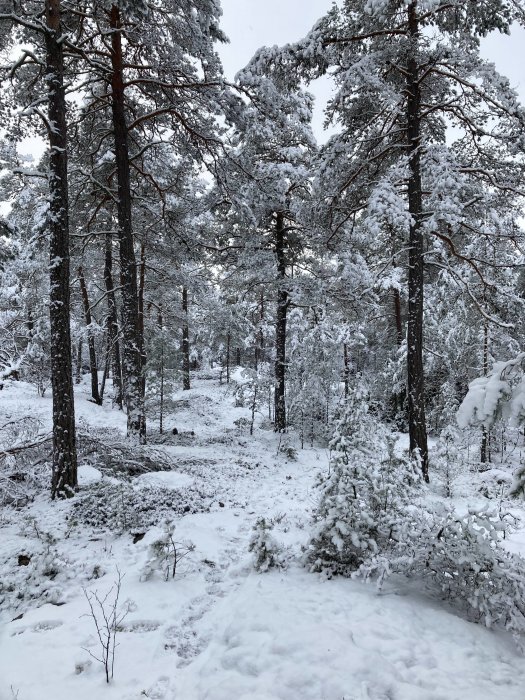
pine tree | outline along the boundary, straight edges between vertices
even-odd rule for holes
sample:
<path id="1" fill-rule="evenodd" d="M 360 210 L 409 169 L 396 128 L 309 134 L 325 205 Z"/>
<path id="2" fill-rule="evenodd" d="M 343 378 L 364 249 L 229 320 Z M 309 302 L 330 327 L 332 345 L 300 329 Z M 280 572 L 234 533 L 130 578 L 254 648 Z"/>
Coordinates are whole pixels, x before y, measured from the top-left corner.
<path id="1" fill-rule="evenodd" d="M 405 262 L 407 273 L 407 384 L 410 450 L 419 457 L 424 476 L 428 479 L 428 455 L 423 357 L 425 262 L 428 250 L 439 246 L 461 264 L 477 265 L 476 257 L 461 250 L 464 232 L 483 234 L 477 222 L 490 211 L 493 191 L 513 197 L 520 193 L 521 166 L 514 156 L 523 134 L 524 115 L 507 81 L 479 56 L 479 37 L 494 29 L 507 31 L 513 16 L 508 4 L 497 0 L 475 3 L 453 2 L 361 2 L 346 0 L 341 7 L 335 7 L 315 25 L 307 39 L 271 53 L 272 70 L 298 73 L 311 80 L 330 70 L 338 88 L 328 107 L 326 116 L 341 129 L 323 148 L 315 189 L 319 201 L 317 220 L 329 222 L 328 241 L 333 241 L 358 226 L 369 226 L 370 234 L 384 236 L 386 232 L 379 219 L 385 215 L 408 253 Z M 458 135 L 451 147 L 445 142 L 448 125 L 455 127 Z M 254 61 L 269 65 L 269 57 L 262 51 Z"/>
<path id="2" fill-rule="evenodd" d="M 77 465 L 71 348 L 70 311 L 70 274 L 67 111 L 66 99 L 63 12 L 61 0 L 45 0 L 44 4 L 31 2 L 21 13 L 16 3 L 3 2 L 0 6 L 0 19 L 4 27 L 10 25 L 14 33 L 21 32 L 38 46 L 40 66 L 45 66 L 44 76 L 47 92 L 47 117 L 39 108 L 41 101 L 34 93 L 34 83 L 30 82 L 28 92 L 33 99 L 21 114 L 26 116 L 39 115 L 45 123 L 49 144 L 49 208 L 46 226 L 49 232 L 49 277 L 50 350 L 53 403 L 53 451 L 51 497 L 71 497 L 77 485 Z M 21 58 L 8 68 L 11 74 L 20 76 L 35 63 L 35 54 L 25 49 Z M 40 18 L 43 10 L 45 22 Z"/>

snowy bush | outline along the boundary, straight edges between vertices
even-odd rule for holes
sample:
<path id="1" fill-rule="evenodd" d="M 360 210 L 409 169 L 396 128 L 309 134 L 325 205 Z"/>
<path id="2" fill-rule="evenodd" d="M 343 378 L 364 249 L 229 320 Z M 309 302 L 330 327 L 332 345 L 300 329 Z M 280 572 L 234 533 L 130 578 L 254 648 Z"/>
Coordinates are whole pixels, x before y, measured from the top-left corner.
<path id="1" fill-rule="evenodd" d="M 513 492 L 514 482 L 518 487 L 518 482 L 512 478 L 511 473 L 499 468 L 493 468 L 482 471 L 479 475 L 480 483 L 477 491 L 487 498 L 499 500 L 505 499 L 509 496 L 518 496 Z"/>
<path id="2" fill-rule="evenodd" d="M 405 542 L 389 563 L 389 569 L 410 577 L 430 579 L 439 589 L 442 594 L 456 606 L 464 606 L 470 618 L 489 627 L 502 626 L 512 632 L 518 641 L 525 635 L 525 562 L 521 557 L 511 554 L 503 548 L 501 541 L 507 527 L 504 521 L 495 511 L 471 509 L 466 515 L 458 516 L 452 509 L 443 513 L 429 512 L 420 521 L 420 532 L 409 542 Z"/>
<path id="3" fill-rule="evenodd" d="M 311 570 L 325 573 L 329 576 L 337 574 L 348 575 L 357 570 L 369 558 L 392 547 L 399 538 L 399 531 L 410 516 L 409 506 L 420 478 L 414 463 L 407 457 L 396 453 L 394 441 L 386 438 L 381 427 L 368 413 L 364 392 L 358 389 L 350 399 L 330 446 L 332 452 L 329 477 L 320 481 L 321 497 L 315 517 L 314 532 L 307 550 L 307 563 Z"/>
<path id="4" fill-rule="evenodd" d="M 381 582 L 392 573 L 427 581 L 454 605 L 462 607 L 469 618 L 489 626 L 503 626 L 519 638 L 525 634 L 525 561 L 505 550 L 501 542 L 510 528 L 505 514 L 483 510 L 471 510 L 464 516 L 457 515 L 452 508 L 432 504 L 422 498 L 424 488 L 411 460 L 396 453 L 392 439 L 387 439 L 368 413 L 361 393 L 356 391 L 338 425 L 331 445 L 332 453 L 329 476 L 321 484 L 321 498 L 315 518 L 315 529 L 307 550 L 307 563 L 311 570 L 331 575 L 374 577 Z M 438 460 L 455 463 L 457 459 L 445 436 L 438 450 Z"/>
<path id="5" fill-rule="evenodd" d="M 161 536 L 154 540 L 149 547 L 149 556 L 142 573 L 142 580 L 149 580 L 159 570 L 162 574 L 163 578 L 167 581 L 171 578 L 175 578 L 179 568 L 179 564 L 192 552 L 195 550 L 195 546 L 192 542 L 186 541 L 177 541 L 175 537 L 175 524 L 169 521 L 165 523 L 164 531 Z"/>
<path id="6" fill-rule="evenodd" d="M 46 462 L 49 456 L 51 445 L 50 437 L 40 435 L 41 424 L 38 420 L 30 416 L 26 416 L 9 421 L 0 427 L 0 505 L 9 505 L 15 508 L 23 506 L 32 500 L 37 492 L 48 488 L 49 483 L 50 471 Z"/>
<path id="7" fill-rule="evenodd" d="M 10 552 L 8 557 L 0 562 L 0 609 L 15 610 L 21 608 L 25 609 L 36 602 L 40 604 L 49 603 L 57 604 L 62 601 L 66 584 L 77 576 L 74 566 L 64 555 L 60 554 L 53 540 L 46 535 L 39 543 L 34 541 L 14 552 Z"/>
<path id="8" fill-rule="evenodd" d="M 458 431 L 452 426 L 448 424 L 441 432 L 439 439 L 433 452 L 433 464 L 434 470 L 442 481 L 444 494 L 448 498 L 453 497 L 455 484 L 462 472 L 464 471 L 457 446 L 459 439 Z"/>
<path id="9" fill-rule="evenodd" d="M 212 494 L 193 485 L 176 490 L 153 487 L 134 488 L 127 482 L 116 484 L 103 480 L 89 486 L 73 503 L 74 517 L 80 522 L 96 528 L 102 528 L 120 532 L 149 528 L 184 513 L 207 512 L 213 499 Z"/>
<path id="10" fill-rule="evenodd" d="M 249 545 L 249 551 L 254 554 L 254 560 L 253 565 L 256 571 L 263 573 L 274 568 L 285 568 L 286 564 L 286 560 L 283 547 L 274 537 L 272 533 L 273 524 L 261 516 L 255 523 Z"/>
<path id="11" fill-rule="evenodd" d="M 480 425 L 489 430 L 499 420 L 507 421 L 511 426 L 522 426 L 525 420 L 525 353 L 522 352 L 514 358 L 506 362 L 496 362 L 488 375 L 479 377 L 470 383 L 468 392 L 458 410 L 457 419 L 459 426 L 465 428 L 472 425 Z M 525 467 L 520 467 L 516 472 L 509 493 L 512 497 L 523 498 L 525 494 Z"/>

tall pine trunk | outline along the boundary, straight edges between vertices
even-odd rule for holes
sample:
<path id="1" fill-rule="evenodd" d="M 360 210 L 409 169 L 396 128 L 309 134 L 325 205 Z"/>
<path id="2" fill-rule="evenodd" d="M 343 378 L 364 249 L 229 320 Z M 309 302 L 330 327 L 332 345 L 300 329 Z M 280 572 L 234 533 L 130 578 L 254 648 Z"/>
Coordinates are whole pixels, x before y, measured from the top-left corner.
<path id="1" fill-rule="evenodd" d="M 108 314 L 107 322 L 108 336 L 108 340 L 110 347 L 114 396 L 114 401 L 121 410 L 123 407 L 123 392 L 121 360 L 117 309 L 112 270 L 112 241 L 111 234 L 107 231 L 105 242 L 105 254 L 104 277 L 106 291 Z"/>
<path id="2" fill-rule="evenodd" d="M 483 355 L 482 362 L 483 376 L 488 376 L 489 350 L 489 331 L 487 319 L 484 319 L 483 326 Z M 488 428 L 484 425 L 482 428 L 482 436 L 480 450 L 480 462 L 484 464 L 491 461 L 491 458 L 489 446 L 489 433 Z"/>
<path id="3" fill-rule="evenodd" d="M 159 432 L 162 436 L 164 428 L 164 387 L 165 379 L 164 375 L 165 369 L 164 364 L 164 343 L 163 322 L 162 307 L 159 306 L 157 322 L 160 333 L 160 337 L 161 345 L 160 349 L 159 368 L 160 383 L 159 410 Z"/>
<path id="4" fill-rule="evenodd" d="M 110 11 L 112 75 L 111 79 L 111 99 L 118 192 L 118 233 L 122 289 L 123 345 L 123 372 L 125 376 L 128 435 L 138 437 L 142 444 L 146 440 L 146 424 L 142 386 L 141 347 L 137 282 L 137 274 L 133 235 L 128 136 L 125 114 L 122 38 L 122 28 L 119 7 L 113 4 Z"/>
<path id="5" fill-rule="evenodd" d="M 188 291 L 185 285 L 182 289 L 182 310 L 183 314 L 182 325 L 182 364 L 183 386 L 183 390 L 190 390 L 190 354 L 189 335 L 188 312 Z"/>
<path id="6" fill-rule="evenodd" d="M 138 295 L 138 299 L 139 345 L 141 369 L 141 380 L 140 384 L 142 401 L 145 402 L 146 382 L 146 354 L 144 333 L 145 325 L 144 299 L 145 287 L 145 271 L 146 267 L 145 244 L 142 242 L 140 256 L 139 280 Z"/>
<path id="7" fill-rule="evenodd" d="M 274 431 L 283 432 L 286 428 L 285 384 L 286 378 L 286 335 L 288 300 L 288 292 L 285 287 L 286 269 L 285 230 L 283 213 L 278 213 L 276 217 L 275 236 L 275 252 L 277 260 L 277 272 L 278 282 L 275 341 L 275 362 L 274 375 L 275 379 L 274 394 Z"/>
<path id="8" fill-rule="evenodd" d="M 350 368 L 348 352 L 348 347 L 346 343 L 343 343 L 343 367 L 344 389 L 344 398 L 347 399 L 349 395 L 349 388 Z"/>
<path id="9" fill-rule="evenodd" d="M 49 167 L 50 207 L 49 225 L 50 285 L 51 369 L 53 405 L 53 445 L 51 493 L 53 498 L 72 496 L 77 485 L 77 462 L 70 327 L 70 289 L 69 216 L 66 105 L 64 85 L 64 59 L 61 38 L 61 11 L 60 0 L 46 0 L 45 7 L 47 30 L 45 34 L 46 52 L 46 78 L 49 92 L 48 103 L 50 160 Z"/>
<path id="10" fill-rule="evenodd" d="M 407 385 L 410 451 L 420 459 L 424 479 L 428 482 L 428 452 L 425 410 L 425 395 L 423 361 L 423 312 L 424 266 L 423 211 L 421 169 L 421 96 L 417 53 L 419 37 L 419 26 L 417 16 L 417 1 L 415 0 L 408 7 L 408 24 L 411 56 L 407 64 L 407 150 L 409 159 L 408 204 L 411 221 L 409 236 L 407 352 Z"/>
<path id="11" fill-rule="evenodd" d="M 78 266 L 78 276 L 81 292 L 82 302 L 85 322 L 87 329 L 88 346 L 91 381 L 91 393 L 93 401 L 98 405 L 102 405 L 102 397 L 99 391 L 98 380 L 98 369 L 95 342 L 91 326 L 92 320 L 91 312 L 86 284 L 82 266 Z"/>

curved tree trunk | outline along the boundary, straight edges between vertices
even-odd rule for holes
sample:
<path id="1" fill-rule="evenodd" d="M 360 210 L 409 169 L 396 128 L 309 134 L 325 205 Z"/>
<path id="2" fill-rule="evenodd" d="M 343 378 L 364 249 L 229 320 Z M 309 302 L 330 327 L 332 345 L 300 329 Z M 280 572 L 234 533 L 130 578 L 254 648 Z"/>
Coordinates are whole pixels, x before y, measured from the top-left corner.
<path id="1" fill-rule="evenodd" d="M 49 227 L 50 287 L 51 365 L 53 408 L 53 453 L 51 494 L 53 498 L 72 496 L 77 485 L 77 463 L 70 327 L 70 289 L 69 219 L 66 105 L 64 86 L 64 67 L 63 46 L 61 42 L 61 11 L 60 0 L 45 0 L 45 11 L 48 30 L 45 34 L 46 52 L 46 78 L 49 92 L 48 103 L 50 160 L 49 164 L 50 206 Z"/>

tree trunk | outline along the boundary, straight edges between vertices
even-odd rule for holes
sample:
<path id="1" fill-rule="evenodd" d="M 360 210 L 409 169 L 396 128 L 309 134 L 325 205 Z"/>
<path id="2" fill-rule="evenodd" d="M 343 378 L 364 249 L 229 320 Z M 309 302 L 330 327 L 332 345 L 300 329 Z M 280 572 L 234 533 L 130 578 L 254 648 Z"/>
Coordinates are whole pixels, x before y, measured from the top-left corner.
<path id="1" fill-rule="evenodd" d="M 424 480 L 428 481 L 428 458 L 423 361 L 423 302 L 424 280 L 424 245 L 422 225 L 423 215 L 420 150 L 421 146 L 421 96 L 417 58 L 417 47 L 419 39 L 419 26 L 417 16 L 417 1 L 415 0 L 408 7 L 409 29 L 409 37 L 412 42 L 412 52 L 407 64 L 408 79 L 407 84 L 407 150 L 409 159 L 408 206 L 411 220 L 409 239 L 408 300 L 407 348 L 408 381 L 407 387 L 410 451 L 420 459 Z"/>
<path id="2" fill-rule="evenodd" d="M 286 377 L 286 333 L 288 302 L 288 292 L 285 287 L 286 267 L 286 260 L 284 222 L 284 217 L 283 213 L 278 213 L 276 218 L 275 235 L 275 251 L 277 259 L 277 267 L 278 285 L 276 318 L 275 347 L 276 355 L 274 373 L 275 378 L 274 399 L 274 431 L 279 432 L 285 431 L 286 427 L 285 383 Z"/>
<path id="3" fill-rule="evenodd" d="M 78 266 L 78 276 L 81 292 L 85 323 L 87 328 L 90 373 L 91 375 L 91 393 L 93 401 L 98 405 L 102 404 L 101 396 L 99 392 L 98 381 L 98 370 L 95 343 L 95 339 L 92 332 L 91 326 L 92 320 L 87 289 L 82 266 Z"/>
<path id="4" fill-rule="evenodd" d="M 392 291 L 396 332 L 396 342 L 398 349 L 402 345 L 404 337 L 404 333 L 403 328 L 401 310 L 401 301 L 400 294 L 398 289 L 394 288 Z"/>
<path id="5" fill-rule="evenodd" d="M 146 423 L 142 390 L 142 375 L 139 329 L 139 315 L 136 270 L 136 264 L 132 226 L 132 213 L 128 137 L 125 112 L 122 40 L 122 28 L 119 7 L 113 4 L 110 12 L 112 73 L 111 80 L 111 99 L 118 192 L 118 233 L 122 288 L 123 346 L 123 373 L 125 377 L 128 435 L 138 437 L 141 443 L 145 443 L 146 435 Z"/>
<path id="6" fill-rule="evenodd" d="M 48 116 L 51 127 L 48 132 L 50 149 L 49 166 L 50 199 L 48 225 L 49 230 L 50 280 L 51 371 L 53 406 L 53 449 L 51 494 L 53 498 L 72 496 L 78 483 L 71 346 L 70 323 L 70 290 L 69 215 L 66 105 L 64 85 L 64 62 L 62 38 L 60 0 L 46 0 L 45 7 L 47 30 L 45 35 L 46 51 L 46 79 L 48 86 Z"/>
<path id="7" fill-rule="evenodd" d="M 164 427 L 164 351 L 164 346 L 163 323 L 162 308 L 159 308 L 158 315 L 158 327 L 160 331 L 161 339 L 160 357 L 159 364 L 160 386 L 160 391 L 159 424 L 159 432 L 162 436 Z"/>
<path id="8" fill-rule="evenodd" d="M 348 352 L 348 348 L 346 343 L 343 343 L 343 365 L 344 387 L 344 398 L 347 399 L 349 395 L 349 376 L 350 372 Z"/>
<path id="9" fill-rule="evenodd" d="M 112 241 L 111 234 L 107 232 L 105 242 L 105 255 L 104 278 L 106 290 L 108 313 L 107 326 L 112 362 L 112 372 L 114 395 L 114 400 L 121 411 L 123 407 L 123 389 L 121 359 L 119 336 L 118 317 L 112 270 Z"/>
<path id="10" fill-rule="evenodd" d="M 144 332 L 145 325 L 144 306 L 145 278 L 145 246 L 143 242 L 141 246 L 139 279 L 138 298 L 138 311 L 139 333 L 138 332 L 141 369 L 141 380 L 140 385 L 142 402 L 145 402 L 146 382 L 146 358 Z"/>
<path id="11" fill-rule="evenodd" d="M 102 406 L 104 396 L 105 388 L 109 372 L 111 360 L 111 350 L 110 339 L 108 334 L 106 334 L 106 350 L 104 364 L 104 368 L 103 372 L 99 391 L 100 401 Z"/>
<path id="12" fill-rule="evenodd" d="M 183 390 L 188 390 L 191 388 L 190 383 L 190 354 L 189 335 L 188 312 L 188 291 L 185 285 L 182 289 L 182 309 L 183 313 L 182 326 L 182 363 L 183 385 Z"/>
<path id="13" fill-rule="evenodd" d="M 480 462 L 485 463 L 490 462 L 489 439 L 489 433 L 487 427 L 483 425 L 482 430 L 482 437 L 480 451 Z M 484 320 L 483 331 L 483 362 L 482 360 L 483 368 L 483 376 L 487 376 L 488 372 L 488 347 L 489 341 L 488 324 L 486 320 Z"/>
<path id="14" fill-rule="evenodd" d="M 80 385 L 81 381 L 82 361 L 82 347 L 83 345 L 82 338 L 79 338 L 77 347 L 76 360 L 76 372 L 75 383 Z"/>
<path id="15" fill-rule="evenodd" d="M 226 383 L 229 384 L 230 380 L 230 354 L 231 338 L 231 334 L 229 329 L 228 331 L 227 337 L 226 358 Z"/>

